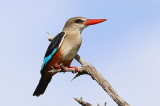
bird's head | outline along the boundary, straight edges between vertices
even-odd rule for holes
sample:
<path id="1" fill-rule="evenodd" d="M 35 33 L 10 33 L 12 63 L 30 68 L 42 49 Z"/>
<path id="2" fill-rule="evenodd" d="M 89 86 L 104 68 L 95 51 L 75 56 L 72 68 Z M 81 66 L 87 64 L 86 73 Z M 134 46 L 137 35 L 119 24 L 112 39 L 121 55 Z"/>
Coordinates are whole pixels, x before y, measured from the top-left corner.
<path id="1" fill-rule="evenodd" d="M 87 19 L 83 17 L 72 17 L 74 18 L 70 18 L 66 23 L 63 30 L 80 31 L 79 32 L 81 33 L 83 29 L 90 25 L 92 25 L 100 23 L 106 21 L 106 19 Z"/>

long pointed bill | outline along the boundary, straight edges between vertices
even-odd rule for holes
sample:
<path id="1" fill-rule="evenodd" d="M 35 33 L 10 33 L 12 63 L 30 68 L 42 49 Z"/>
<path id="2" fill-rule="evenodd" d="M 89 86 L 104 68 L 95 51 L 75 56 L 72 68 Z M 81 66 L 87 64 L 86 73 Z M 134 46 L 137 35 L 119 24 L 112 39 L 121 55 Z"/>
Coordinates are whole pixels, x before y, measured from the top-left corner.
<path id="1" fill-rule="evenodd" d="M 87 19 L 87 21 L 83 24 L 88 25 L 92 25 L 100 23 L 106 21 L 108 19 Z"/>

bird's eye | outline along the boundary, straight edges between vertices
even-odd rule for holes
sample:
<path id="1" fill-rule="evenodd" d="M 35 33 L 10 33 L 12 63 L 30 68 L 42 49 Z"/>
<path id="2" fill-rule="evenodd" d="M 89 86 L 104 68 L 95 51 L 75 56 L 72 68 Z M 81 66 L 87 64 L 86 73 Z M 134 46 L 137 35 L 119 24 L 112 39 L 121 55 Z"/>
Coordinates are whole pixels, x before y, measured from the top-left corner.
<path id="1" fill-rule="evenodd" d="M 80 19 L 76 19 L 75 22 L 76 23 L 83 23 L 84 21 Z"/>

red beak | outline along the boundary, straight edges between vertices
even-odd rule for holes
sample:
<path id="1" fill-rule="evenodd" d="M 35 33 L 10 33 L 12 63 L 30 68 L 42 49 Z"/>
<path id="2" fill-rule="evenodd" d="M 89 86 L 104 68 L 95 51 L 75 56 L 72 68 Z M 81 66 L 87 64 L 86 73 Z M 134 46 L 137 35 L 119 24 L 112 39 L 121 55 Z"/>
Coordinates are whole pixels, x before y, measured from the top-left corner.
<path id="1" fill-rule="evenodd" d="M 100 23 L 106 21 L 108 19 L 87 19 L 87 21 L 83 24 L 88 25 L 92 25 Z"/>

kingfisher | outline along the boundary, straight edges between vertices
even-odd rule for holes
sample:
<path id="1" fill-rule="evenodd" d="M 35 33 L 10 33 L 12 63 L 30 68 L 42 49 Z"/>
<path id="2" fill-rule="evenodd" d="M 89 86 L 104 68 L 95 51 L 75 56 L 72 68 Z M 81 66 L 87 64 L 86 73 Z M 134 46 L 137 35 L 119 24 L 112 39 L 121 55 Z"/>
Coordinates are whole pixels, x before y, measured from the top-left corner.
<path id="1" fill-rule="evenodd" d="M 38 85 L 33 94 L 33 96 L 38 96 L 42 95 L 45 91 L 52 78 L 54 74 L 52 74 L 48 71 L 52 70 L 52 68 L 59 69 L 61 68 L 60 65 L 63 65 L 64 69 L 69 68 L 74 68 L 76 73 L 77 71 L 78 73 L 78 68 L 76 67 L 70 67 L 71 63 L 75 57 L 81 45 L 82 41 L 81 33 L 83 29 L 90 25 L 92 25 L 100 23 L 106 21 L 106 19 L 89 19 L 82 17 L 74 17 L 67 20 L 67 21 L 61 33 L 60 33 L 56 36 L 54 38 L 49 45 L 45 55 L 41 69 L 41 78 Z"/>

